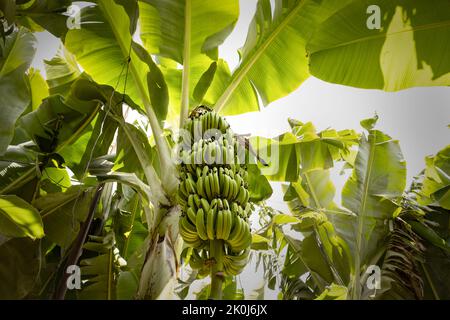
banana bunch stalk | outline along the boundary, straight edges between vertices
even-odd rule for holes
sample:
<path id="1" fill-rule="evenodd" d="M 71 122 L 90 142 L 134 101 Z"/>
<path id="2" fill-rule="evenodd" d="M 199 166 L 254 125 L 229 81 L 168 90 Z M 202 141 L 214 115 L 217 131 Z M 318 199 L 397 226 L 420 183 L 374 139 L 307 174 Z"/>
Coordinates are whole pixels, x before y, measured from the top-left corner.
<path id="1" fill-rule="evenodd" d="M 187 245 L 192 248 L 190 262 L 191 268 L 203 270 L 209 268 L 211 276 L 211 299 L 221 299 L 223 276 L 228 275 L 238 275 L 247 264 L 252 238 L 248 219 L 252 210 L 252 205 L 249 201 L 248 180 L 248 174 L 246 166 L 246 151 L 244 146 L 237 141 L 225 119 L 213 112 L 199 106 L 201 112 L 194 112 L 186 123 L 179 142 L 179 153 L 180 162 L 179 169 L 180 183 L 178 191 L 178 199 L 182 209 L 182 213 L 179 224 L 180 234 Z"/>

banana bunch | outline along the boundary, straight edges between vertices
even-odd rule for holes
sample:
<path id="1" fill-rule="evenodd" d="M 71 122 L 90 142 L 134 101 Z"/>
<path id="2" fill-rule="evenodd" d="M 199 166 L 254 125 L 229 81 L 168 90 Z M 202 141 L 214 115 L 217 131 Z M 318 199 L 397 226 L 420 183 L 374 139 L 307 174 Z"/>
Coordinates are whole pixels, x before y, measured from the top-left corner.
<path id="1" fill-rule="evenodd" d="M 217 113 L 210 111 L 206 111 L 205 113 L 191 117 L 185 125 L 185 129 L 197 140 L 204 135 L 207 131 L 211 130 L 215 131 L 217 130 L 223 133 L 226 133 L 230 127 L 224 118 L 220 117 Z"/>
<path id="2" fill-rule="evenodd" d="M 228 123 L 214 112 L 209 111 L 188 119 L 185 128 L 191 142 L 183 145 L 178 152 L 181 160 L 179 168 L 180 183 L 178 191 L 178 199 L 182 209 L 182 214 L 179 224 L 180 234 L 187 245 L 193 248 L 190 260 L 191 267 L 201 269 L 210 260 L 209 249 L 211 241 L 221 240 L 223 244 L 223 262 L 224 272 L 231 275 L 240 273 L 248 261 L 249 249 L 252 239 L 248 218 L 252 210 L 252 205 L 249 201 L 248 180 L 248 174 L 245 164 L 245 149 L 235 138 Z"/>

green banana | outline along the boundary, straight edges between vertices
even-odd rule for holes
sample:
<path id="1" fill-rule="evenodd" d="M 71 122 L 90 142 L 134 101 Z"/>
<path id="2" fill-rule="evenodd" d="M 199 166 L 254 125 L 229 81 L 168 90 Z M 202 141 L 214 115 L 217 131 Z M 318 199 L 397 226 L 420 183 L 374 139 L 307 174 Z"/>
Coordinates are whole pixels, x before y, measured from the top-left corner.
<path id="1" fill-rule="evenodd" d="M 195 208 L 194 198 L 194 194 L 190 194 L 192 195 L 189 195 L 187 203 L 189 207 L 194 208 Z"/>
<path id="2" fill-rule="evenodd" d="M 237 236 L 234 243 L 233 248 L 234 251 L 238 252 L 244 249 L 248 246 L 248 243 L 249 237 L 251 242 L 251 236 L 250 229 L 248 223 L 243 223 L 243 230 L 240 235 Z"/>
<path id="3" fill-rule="evenodd" d="M 220 187 L 218 174 L 219 173 L 215 172 L 213 174 L 214 183 L 214 187 L 217 194 L 218 195 L 220 195 Z"/>
<path id="4" fill-rule="evenodd" d="M 205 176 L 204 175 L 204 179 L 205 187 L 204 185 L 206 195 L 208 199 L 212 199 L 212 191 L 210 183 L 209 175 Z"/>
<path id="5" fill-rule="evenodd" d="M 243 207 L 245 207 L 248 203 L 250 195 L 249 191 L 248 190 L 244 188 L 245 192 L 245 198 L 243 203 L 242 204 Z"/>
<path id="6" fill-rule="evenodd" d="M 196 211 L 191 207 L 187 209 L 187 215 L 191 223 L 195 226 L 196 224 Z"/>
<path id="7" fill-rule="evenodd" d="M 206 199 L 202 198 L 199 200 L 201 201 L 201 205 L 204 211 L 207 212 L 210 210 L 210 205 Z"/>
<path id="8" fill-rule="evenodd" d="M 223 214 L 223 210 L 219 210 L 217 213 L 216 218 L 216 239 L 223 239 L 222 235 L 223 233 L 223 218 L 224 220 Z"/>
<path id="9" fill-rule="evenodd" d="M 239 189 L 239 192 L 237 198 L 238 202 L 242 205 L 244 205 L 244 202 L 246 198 L 246 192 L 245 188 L 241 186 Z"/>
<path id="10" fill-rule="evenodd" d="M 208 166 L 204 166 L 203 168 L 202 175 L 203 177 L 207 176 L 208 172 L 209 172 L 209 168 Z"/>
<path id="11" fill-rule="evenodd" d="M 228 197 L 230 200 L 234 200 L 235 198 L 235 197 L 237 186 L 236 181 L 230 178 L 229 177 L 230 181 L 230 191 L 228 195 Z"/>
<path id="12" fill-rule="evenodd" d="M 201 204 L 201 200 L 198 194 L 195 194 L 194 197 L 194 202 L 197 209 L 200 208 Z"/>
<path id="13" fill-rule="evenodd" d="M 205 220 L 205 211 L 201 208 L 197 211 L 196 220 L 196 227 L 198 235 L 202 240 L 208 240 L 208 236 L 206 231 Z"/>
<path id="14" fill-rule="evenodd" d="M 197 190 L 198 194 L 202 197 L 206 197 L 206 193 L 204 187 L 204 180 L 202 176 L 199 176 L 197 182 Z"/>
<path id="15" fill-rule="evenodd" d="M 181 233 L 184 240 L 192 243 L 197 241 L 199 237 L 196 231 L 196 227 L 193 225 L 188 221 L 186 216 L 182 216 L 180 220 L 180 233 Z"/>
<path id="16" fill-rule="evenodd" d="M 210 240 L 214 240 L 215 236 L 215 229 L 214 231 L 215 225 L 215 208 L 213 208 L 209 210 L 207 214 L 207 224 L 206 228 L 208 237 Z"/>
<path id="17" fill-rule="evenodd" d="M 234 194 L 233 192 L 232 198 L 235 199 L 237 198 L 239 192 L 239 188 L 235 180 L 233 178 L 232 182 L 233 184 L 233 188 Z"/>
<path id="18" fill-rule="evenodd" d="M 236 237 L 238 235 L 241 233 L 242 227 L 241 219 L 240 217 L 235 215 L 234 218 L 234 225 L 232 229 L 231 233 L 229 236 L 228 242 L 231 243 Z"/>
<path id="19" fill-rule="evenodd" d="M 230 181 L 228 176 L 226 175 L 223 176 L 224 181 L 224 185 L 222 193 L 225 197 L 228 197 L 230 186 Z"/>
<path id="20" fill-rule="evenodd" d="M 229 209 L 225 209 L 223 214 L 224 216 L 223 220 L 224 220 L 223 226 L 222 239 L 227 240 L 228 240 L 230 234 L 232 222 L 232 215 L 230 210 Z"/>
<path id="21" fill-rule="evenodd" d="M 230 207 L 229 203 L 227 199 L 223 199 L 222 201 L 223 203 L 223 207 L 226 209 L 230 209 Z"/>

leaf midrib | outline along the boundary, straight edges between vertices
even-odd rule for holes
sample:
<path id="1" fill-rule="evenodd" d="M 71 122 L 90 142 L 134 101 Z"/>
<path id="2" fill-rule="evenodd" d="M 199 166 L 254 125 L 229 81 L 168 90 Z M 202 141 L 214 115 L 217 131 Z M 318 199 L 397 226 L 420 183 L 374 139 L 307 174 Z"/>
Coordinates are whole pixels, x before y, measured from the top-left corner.
<path id="1" fill-rule="evenodd" d="M 121 36 L 119 31 L 115 28 L 115 24 L 112 16 L 111 16 L 107 7 L 105 7 L 104 1 L 98 1 L 98 5 L 99 5 L 102 13 L 108 23 L 108 25 L 114 36 L 114 37 L 119 45 L 124 61 L 128 57 L 128 53 L 127 44 L 125 44 Z M 145 89 L 138 76 L 137 70 L 132 58 L 129 62 L 130 68 L 133 74 L 134 82 L 138 87 L 144 103 L 148 101 L 144 100 L 149 100 Z M 132 35 L 130 35 L 131 40 L 132 42 Z M 114 5 L 118 5 L 115 2 Z M 131 25 L 131 20 L 130 23 Z"/>
<path id="2" fill-rule="evenodd" d="M 361 256 L 361 249 L 362 235 L 364 224 L 364 219 L 366 216 L 366 208 L 371 175 L 372 174 L 373 162 L 375 153 L 376 135 L 376 131 L 372 131 L 369 135 L 368 141 L 370 150 L 369 157 L 367 161 L 367 169 L 364 177 L 363 192 L 363 196 L 361 202 L 360 209 L 358 215 L 358 227 L 357 231 L 356 238 L 355 276 L 352 290 L 353 294 L 353 298 L 359 299 L 359 287 Z"/>
<path id="3" fill-rule="evenodd" d="M 31 227 L 28 229 L 13 219 L 4 208 L 15 208 L 19 207 L 16 204 L 12 203 L 12 204 L 8 206 L 4 206 L 4 205 L 0 208 L 0 212 L 2 216 L 6 218 L 8 220 L 23 233 L 31 238 L 35 238 L 33 232 L 32 230 L 31 232 Z M 38 217 L 40 217 L 39 213 L 35 208 L 30 205 L 32 207 L 30 208 L 21 208 L 21 209 L 30 211 Z M 15 196 L 3 195 L 3 198 L 8 197 L 17 197 Z M 33 210 L 34 209 L 34 212 L 32 212 Z M 42 222 L 42 217 L 41 220 Z"/>
<path id="4" fill-rule="evenodd" d="M 7 54 L 7 56 L 4 63 L 0 69 L 0 77 L 6 76 L 3 73 L 5 66 L 7 66 L 12 55 L 11 53 L 14 51 L 17 44 L 20 36 L 22 32 L 22 29 L 18 29 L 20 30 L 18 31 L 11 47 Z"/>
<path id="5" fill-rule="evenodd" d="M 53 213 L 71 202 L 72 202 L 78 198 L 82 195 L 78 191 L 75 195 L 75 193 L 70 197 L 56 206 L 48 210 L 44 209 L 40 211 L 41 217 L 43 220 Z"/>
<path id="6" fill-rule="evenodd" d="M 113 253 L 113 248 L 110 248 L 108 252 L 108 273 L 107 278 L 108 276 L 107 285 L 107 300 L 112 300 L 112 296 L 113 280 L 113 258 L 114 260 Z"/>
<path id="7" fill-rule="evenodd" d="M 147 114 L 159 153 L 161 164 L 167 164 L 166 169 L 163 175 L 168 177 L 173 184 L 174 179 L 171 170 L 173 167 L 170 163 L 171 157 L 169 147 L 165 139 L 149 97 L 147 90 L 139 77 L 139 73 L 132 59 L 129 60 L 129 66 L 134 80 L 134 84 L 136 85 Z M 129 52 L 120 35 L 120 31 L 115 28 L 115 24 L 113 19 L 110 15 L 107 7 L 105 7 L 104 0 L 101 1 L 98 1 L 101 11 L 108 23 L 109 27 L 113 33 L 114 37 L 118 43 L 122 54 L 127 59 L 130 52 L 130 58 L 131 58 L 132 47 Z M 133 42 L 133 38 L 130 33 L 130 41 Z M 119 6 L 114 1 L 113 5 Z M 129 21 L 130 25 L 133 22 Z"/>
<path id="8" fill-rule="evenodd" d="M 77 139 L 85 129 L 86 128 L 90 125 L 92 121 L 97 115 L 100 110 L 101 106 L 101 103 L 98 103 L 96 108 L 84 121 L 76 131 L 55 150 L 55 152 L 58 152 L 65 148 L 65 147 L 69 145 Z"/>
<path id="9" fill-rule="evenodd" d="M 33 179 L 34 177 L 32 176 L 28 177 L 33 173 L 37 174 L 36 173 L 36 169 L 34 166 L 21 175 L 16 179 L 15 179 L 10 183 L 0 190 L 0 195 L 4 195 L 5 194 L 14 188 L 15 186 L 16 185 L 22 182 L 22 180 L 25 180 L 25 183 L 28 182 L 28 179 Z"/>
<path id="10" fill-rule="evenodd" d="M 131 220 L 132 222 L 128 232 L 130 232 L 129 236 L 127 238 L 126 236 L 125 242 L 123 248 L 123 256 L 126 260 L 128 254 L 128 250 L 130 239 L 132 235 L 133 230 L 135 225 L 135 219 L 137 211 L 138 211 L 139 199 L 138 197 L 135 197 L 133 205 Z"/>
<path id="11" fill-rule="evenodd" d="M 191 4 L 191 0 L 186 0 L 185 5 L 185 16 L 183 52 L 183 61 L 182 84 L 180 122 L 180 127 L 182 127 L 188 115 L 189 109 L 189 100 L 190 76 L 191 46 L 191 27 L 192 19 Z"/>
<path id="12" fill-rule="evenodd" d="M 328 255 L 323 248 L 323 245 L 319 235 L 319 231 L 317 226 L 318 225 L 314 224 L 314 228 L 315 236 L 318 246 L 321 251 L 321 252 L 328 264 L 333 275 L 333 276 L 338 284 L 343 286 L 345 284 L 344 283 L 334 263 Z M 317 195 L 315 190 L 312 186 L 310 178 L 307 172 L 304 175 L 313 199 L 318 210 L 320 213 L 324 209 Z"/>
<path id="13" fill-rule="evenodd" d="M 220 112 L 226 104 L 230 98 L 233 93 L 237 88 L 253 66 L 259 59 L 260 57 L 276 38 L 292 20 L 296 15 L 301 8 L 308 2 L 306 1 L 300 1 L 297 5 L 282 21 L 266 38 L 261 46 L 254 50 L 249 59 L 246 60 L 233 75 L 230 83 L 225 90 L 223 94 L 217 101 L 215 107 L 216 112 Z"/>

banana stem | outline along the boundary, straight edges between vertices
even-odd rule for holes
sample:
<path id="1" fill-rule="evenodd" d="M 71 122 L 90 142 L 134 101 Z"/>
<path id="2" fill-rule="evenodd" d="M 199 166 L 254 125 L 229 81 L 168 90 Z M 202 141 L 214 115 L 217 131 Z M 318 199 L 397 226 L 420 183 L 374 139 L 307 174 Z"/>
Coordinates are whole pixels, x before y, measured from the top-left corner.
<path id="1" fill-rule="evenodd" d="M 209 299 L 212 300 L 222 300 L 222 287 L 224 278 L 223 269 L 223 240 L 211 240 L 210 243 L 210 258 L 214 260 L 211 269 L 211 289 Z"/>

